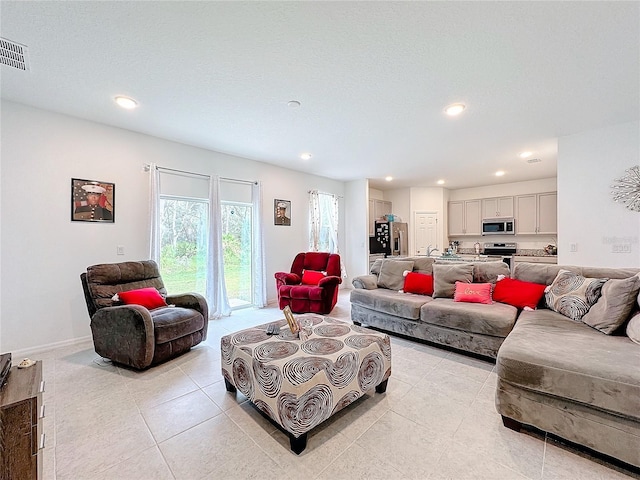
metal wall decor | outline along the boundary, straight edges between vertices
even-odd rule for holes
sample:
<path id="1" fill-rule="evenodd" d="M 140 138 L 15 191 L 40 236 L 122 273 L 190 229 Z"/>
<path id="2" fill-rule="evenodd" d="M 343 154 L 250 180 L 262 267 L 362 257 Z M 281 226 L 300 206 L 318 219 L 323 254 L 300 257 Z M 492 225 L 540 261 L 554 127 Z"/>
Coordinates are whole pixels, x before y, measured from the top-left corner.
<path id="1" fill-rule="evenodd" d="M 636 212 L 640 212 L 640 167 L 636 165 L 626 170 L 623 177 L 615 180 L 615 184 L 611 186 L 614 201 L 622 203 L 627 208 Z"/>

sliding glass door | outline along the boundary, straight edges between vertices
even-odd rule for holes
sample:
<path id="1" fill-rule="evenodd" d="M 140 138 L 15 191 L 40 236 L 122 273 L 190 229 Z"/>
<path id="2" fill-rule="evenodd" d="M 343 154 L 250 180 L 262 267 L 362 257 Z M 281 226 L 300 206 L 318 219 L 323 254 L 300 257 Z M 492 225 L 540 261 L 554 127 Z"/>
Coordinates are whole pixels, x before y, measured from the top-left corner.
<path id="1" fill-rule="evenodd" d="M 252 221 L 253 209 L 251 204 L 245 203 L 222 201 L 222 237 L 224 256 L 224 272 L 228 298 L 232 309 L 253 306 L 253 282 L 254 276 L 252 271 L 253 259 L 252 247 L 253 241 Z"/>

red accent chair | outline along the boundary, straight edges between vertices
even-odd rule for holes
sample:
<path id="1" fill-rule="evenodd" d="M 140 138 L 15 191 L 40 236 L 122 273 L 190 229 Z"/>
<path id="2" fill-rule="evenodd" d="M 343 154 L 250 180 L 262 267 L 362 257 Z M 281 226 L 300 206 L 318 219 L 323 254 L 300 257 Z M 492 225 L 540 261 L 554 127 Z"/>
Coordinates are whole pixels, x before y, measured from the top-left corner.
<path id="1" fill-rule="evenodd" d="M 287 304 L 294 313 L 310 313 L 329 314 L 337 302 L 339 286 L 342 282 L 340 262 L 340 255 L 323 252 L 307 252 L 298 254 L 295 258 L 291 267 L 291 273 L 279 272 L 275 273 L 279 307 L 282 311 Z M 304 270 L 316 272 L 326 272 L 326 276 L 320 279 L 317 285 L 302 284 Z"/>

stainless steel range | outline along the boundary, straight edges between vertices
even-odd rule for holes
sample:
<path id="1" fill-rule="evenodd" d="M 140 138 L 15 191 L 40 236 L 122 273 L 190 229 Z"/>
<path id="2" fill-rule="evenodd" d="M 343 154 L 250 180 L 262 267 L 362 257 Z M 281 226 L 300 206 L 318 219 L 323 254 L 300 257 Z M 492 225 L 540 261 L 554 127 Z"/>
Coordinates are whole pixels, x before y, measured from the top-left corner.
<path id="1" fill-rule="evenodd" d="M 517 249 L 517 243 L 484 243 L 484 255 L 486 255 L 490 258 L 495 258 L 496 260 L 500 260 L 504 262 L 511 267 L 512 261 L 512 256 L 516 253 Z"/>

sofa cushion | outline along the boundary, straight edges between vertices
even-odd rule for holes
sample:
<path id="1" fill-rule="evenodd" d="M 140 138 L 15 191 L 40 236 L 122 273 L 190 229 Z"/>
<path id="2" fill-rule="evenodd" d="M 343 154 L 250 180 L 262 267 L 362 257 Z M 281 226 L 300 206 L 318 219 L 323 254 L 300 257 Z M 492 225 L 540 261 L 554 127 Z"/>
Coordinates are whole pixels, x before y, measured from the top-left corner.
<path id="1" fill-rule="evenodd" d="M 378 286 L 381 288 L 385 288 L 396 291 L 396 292 L 402 289 L 404 284 L 404 279 L 403 272 L 406 270 L 411 271 L 413 267 L 414 262 L 410 261 L 390 259 L 385 259 L 382 263 L 378 280 Z"/>
<path id="2" fill-rule="evenodd" d="M 154 310 L 151 312 L 154 328 L 155 340 L 157 344 L 165 343 L 193 333 L 203 329 L 204 325 L 204 318 L 198 311 L 190 309 L 178 307 L 167 307 Z"/>
<path id="3" fill-rule="evenodd" d="M 432 275 L 433 271 L 432 267 L 436 259 L 430 257 L 418 256 L 413 257 L 408 257 L 404 260 L 414 261 L 413 270 L 415 272 Z"/>
<path id="4" fill-rule="evenodd" d="M 473 279 L 473 264 L 468 263 L 462 264 L 433 264 L 434 288 L 433 298 L 453 298 L 455 287 L 455 282 L 459 281 L 467 283 L 471 283 Z"/>
<path id="5" fill-rule="evenodd" d="M 473 283 L 490 283 L 495 284 L 499 276 L 510 276 L 510 269 L 508 265 L 501 261 L 492 261 L 490 262 L 473 262 Z"/>
<path id="6" fill-rule="evenodd" d="M 527 307 L 535 309 L 544 295 L 546 285 L 522 281 L 510 278 L 504 278 L 496 283 L 493 293 L 493 297 L 494 301 L 508 304 L 521 309 Z"/>
<path id="7" fill-rule="evenodd" d="M 582 318 L 583 322 L 607 334 L 611 334 L 621 326 L 628 318 L 636 303 L 637 296 L 640 289 L 640 273 L 626 279 L 610 279 L 603 285 L 600 298 L 598 300 Z"/>
<path id="8" fill-rule="evenodd" d="M 406 276 L 402 292 L 407 293 L 423 295 L 433 295 L 433 277 L 434 276 L 415 272 L 408 272 Z"/>
<path id="9" fill-rule="evenodd" d="M 573 272 L 561 269 L 545 295 L 545 300 L 548 307 L 552 310 L 562 314 L 576 321 L 580 321 L 585 314 L 589 311 L 590 307 L 596 303 L 601 294 L 601 289 L 606 280 L 598 278 L 587 278 Z"/>
<path id="10" fill-rule="evenodd" d="M 626 334 L 630 340 L 639 345 L 640 345 L 640 312 L 637 312 L 632 316 L 627 324 L 626 329 Z"/>
<path id="11" fill-rule="evenodd" d="M 640 347 L 624 336 L 608 336 L 580 322 L 576 322 L 558 313 L 545 309 L 521 312 L 517 323 L 500 348 L 497 361 L 497 373 L 501 380 L 526 389 L 570 400 L 640 420 L 640 367 Z"/>
<path id="12" fill-rule="evenodd" d="M 506 304 L 496 303 L 489 305 L 474 303 L 458 303 L 451 299 L 439 298 L 425 304 L 421 307 L 420 318 L 422 322 L 473 333 L 499 337 L 506 337 L 512 329 L 517 317 L 518 310 L 514 307 Z"/>
<path id="13" fill-rule="evenodd" d="M 492 285 L 491 283 L 473 283 L 459 282 L 459 281 L 455 283 L 454 302 L 478 303 L 485 304 L 491 304 L 493 303 L 491 295 Z"/>
<path id="14" fill-rule="evenodd" d="M 420 309 L 425 303 L 433 301 L 431 297 L 420 295 L 409 295 L 386 289 L 379 289 L 372 290 L 358 289 L 351 290 L 350 302 L 375 311 L 411 320 L 418 320 L 420 317 Z"/>

